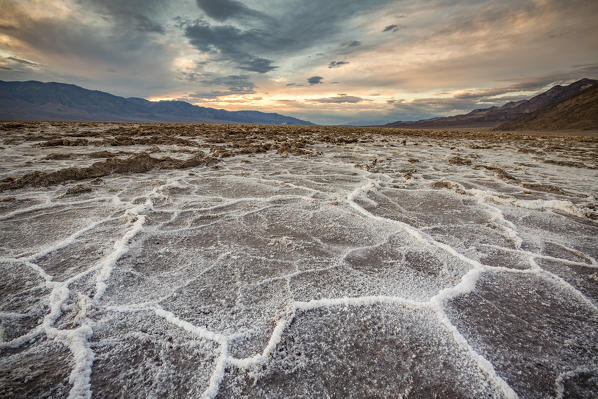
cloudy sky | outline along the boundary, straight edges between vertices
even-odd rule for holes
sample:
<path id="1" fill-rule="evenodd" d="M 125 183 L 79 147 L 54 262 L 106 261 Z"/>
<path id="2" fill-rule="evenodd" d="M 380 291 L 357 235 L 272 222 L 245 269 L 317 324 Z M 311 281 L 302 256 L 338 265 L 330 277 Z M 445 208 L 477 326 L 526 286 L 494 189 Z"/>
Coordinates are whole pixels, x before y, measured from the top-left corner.
<path id="1" fill-rule="evenodd" d="M 598 78 L 598 1 L 594 0 L 487 0 L 123 0 L 0 0 L 0 80 L 34 80 L 66 82 L 127 97 L 144 97 L 152 100 L 181 99 L 199 105 L 233 110 L 250 109 L 286 114 L 324 124 L 381 123 L 461 113 L 528 97 L 556 83 L 567 83 L 583 77 Z"/>

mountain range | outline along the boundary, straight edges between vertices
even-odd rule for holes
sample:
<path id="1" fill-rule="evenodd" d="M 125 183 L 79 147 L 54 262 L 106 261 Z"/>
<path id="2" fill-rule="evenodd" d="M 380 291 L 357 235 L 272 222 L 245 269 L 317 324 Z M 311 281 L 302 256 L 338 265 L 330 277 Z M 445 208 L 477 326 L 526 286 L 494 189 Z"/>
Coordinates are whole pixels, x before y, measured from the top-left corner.
<path id="1" fill-rule="evenodd" d="M 576 129 L 581 130 L 594 129 L 598 129 L 598 83 L 579 93 L 547 106 L 534 112 L 523 115 L 512 121 L 504 123 L 498 126 L 495 130 L 557 130 Z"/>
<path id="2" fill-rule="evenodd" d="M 440 117 L 412 122 L 396 121 L 383 126 L 388 127 L 411 128 L 449 128 L 466 127 L 470 128 L 493 127 L 499 130 L 518 130 L 522 129 L 537 130 L 586 129 L 598 129 L 598 124 L 596 119 L 597 97 L 585 93 L 598 88 L 598 81 L 589 79 L 582 79 L 566 86 L 557 85 L 548 90 L 529 99 L 506 103 L 502 106 L 474 110 L 466 114 L 446 117 Z M 545 112 L 551 113 L 544 117 Z M 574 98 L 584 95 L 579 99 Z"/>
<path id="3" fill-rule="evenodd" d="M 159 101 L 155 102 L 140 98 L 124 98 L 100 91 L 88 90 L 75 85 L 51 82 L 45 83 L 36 81 L 14 82 L 0 81 L 0 120 L 50 120 L 73 121 L 116 121 L 153 122 L 188 122 L 233 123 L 283 124 L 300 125 L 313 125 L 310 122 L 274 113 L 265 113 L 257 111 L 231 111 L 197 106 L 183 101 Z"/>
<path id="4" fill-rule="evenodd" d="M 45 83 L 36 81 L 16 82 L 0 81 L 0 120 L 51 120 L 74 121 L 186 122 L 312 125 L 311 122 L 275 113 L 265 113 L 257 111 L 231 111 L 197 106 L 183 101 L 150 101 L 140 98 L 124 98 L 100 91 L 88 90 L 75 85 L 51 82 Z M 598 81 L 585 78 L 566 86 L 558 85 L 529 99 L 483 109 L 476 109 L 466 114 L 408 122 L 398 121 L 384 125 L 384 127 L 413 128 L 473 128 L 490 127 L 499 130 L 554 130 L 577 129 L 598 129 Z"/>

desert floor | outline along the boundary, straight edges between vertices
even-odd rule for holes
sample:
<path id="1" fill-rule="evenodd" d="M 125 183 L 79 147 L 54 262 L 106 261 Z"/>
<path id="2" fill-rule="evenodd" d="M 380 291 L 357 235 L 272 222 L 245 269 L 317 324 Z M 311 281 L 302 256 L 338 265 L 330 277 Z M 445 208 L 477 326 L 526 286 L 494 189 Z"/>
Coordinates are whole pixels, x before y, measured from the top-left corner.
<path id="1" fill-rule="evenodd" d="M 472 398 L 493 397 L 595 397 L 598 387 L 598 137 L 458 131 L 412 131 L 396 129 L 227 125 L 71 123 L 11 123 L 0 125 L 0 397 L 332 397 Z"/>

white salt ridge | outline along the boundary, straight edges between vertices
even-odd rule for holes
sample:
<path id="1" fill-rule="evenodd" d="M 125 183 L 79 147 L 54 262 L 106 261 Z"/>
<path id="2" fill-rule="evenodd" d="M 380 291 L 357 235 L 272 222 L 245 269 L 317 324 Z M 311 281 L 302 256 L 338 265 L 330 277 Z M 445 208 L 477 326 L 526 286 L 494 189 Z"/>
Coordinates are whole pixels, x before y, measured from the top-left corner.
<path id="1" fill-rule="evenodd" d="M 555 274 L 541 268 L 532 260 L 538 268 L 534 270 L 538 276 L 544 277 L 554 282 L 559 285 L 579 299 L 581 301 L 585 303 L 595 311 L 598 312 L 598 304 L 586 296 L 576 288 L 572 285 L 560 277 Z"/>
<path id="2" fill-rule="evenodd" d="M 397 305 L 405 307 L 418 308 L 429 306 L 430 302 L 419 301 L 415 301 L 392 296 L 363 296 L 361 297 L 326 298 L 320 299 L 316 299 L 305 302 L 295 302 L 295 309 L 303 311 L 307 311 L 320 308 L 335 307 L 362 306 L 367 306 L 381 304 L 386 304 Z"/>
<path id="3" fill-rule="evenodd" d="M 581 262 L 568 259 L 559 258 L 548 255 L 543 254 L 539 254 L 524 250 L 520 249 L 515 249 L 502 247 L 497 245 L 485 244 L 484 246 L 491 248 L 499 249 L 504 251 L 522 255 L 536 259 L 542 259 L 546 260 L 555 261 L 566 264 L 586 267 L 593 268 L 598 268 L 598 262 L 592 257 L 586 254 L 583 256 L 592 263 Z"/>
<path id="4" fill-rule="evenodd" d="M 159 306 L 154 304 L 148 304 L 129 307 L 130 306 L 116 306 L 108 307 L 108 310 L 120 312 L 137 312 L 150 311 L 162 318 L 169 323 L 190 333 L 200 338 L 216 342 L 220 345 L 220 354 L 217 360 L 215 368 L 209 380 L 208 386 L 202 395 L 202 398 L 212 398 L 217 395 L 219 386 L 224 374 L 225 368 L 228 363 L 234 364 L 228 353 L 228 348 L 230 337 L 211 331 L 203 327 L 196 326 L 176 316 L 171 312 L 165 310 Z"/>
<path id="5" fill-rule="evenodd" d="M 84 228 L 72 234 L 68 237 L 63 240 L 48 246 L 40 248 L 34 255 L 24 258 L 24 261 L 30 263 L 32 267 L 39 268 L 39 266 L 35 265 L 34 262 L 38 261 L 40 258 L 64 248 L 76 242 L 81 236 L 90 231 L 103 224 L 113 221 L 117 220 L 118 218 L 109 217 L 90 224 Z M 39 272 L 41 274 L 46 274 L 40 267 Z"/>
<path id="6" fill-rule="evenodd" d="M 52 289 L 48 299 L 50 310 L 40 325 L 26 334 L 7 342 L 0 342 L 0 348 L 18 348 L 44 332 L 49 337 L 57 339 L 67 344 L 73 354 L 74 366 L 68 381 L 73 385 L 68 398 L 91 398 L 90 378 L 94 356 L 88 342 L 93 334 L 91 326 L 87 324 L 87 316 L 88 298 L 78 293 L 78 302 L 79 310 L 73 320 L 80 322 L 80 327 L 72 330 L 61 330 L 53 327 L 57 320 L 62 314 L 62 308 L 70 294 L 69 285 L 96 270 L 96 292 L 94 296 L 94 301 L 98 301 L 106 290 L 106 282 L 117 260 L 128 251 L 130 240 L 142 230 L 145 219 L 141 212 L 146 211 L 152 207 L 151 196 L 160 196 L 157 192 L 165 186 L 155 187 L 143 204 L 135 206 L 127 210 L 124 215 L 133 225 L 114 246 L 114 250 L 101 260 L 99 264 L 61 283 L 52 281 L 52 277 L 34 262 L 48 254 L 59 250 L 74 243 L 79 237 L 100 225 L 107 222 L 117 220 L 117 218 L 108 218 L 92 223 L 59 242 L 43 248 L 33 255 L 20 259 L 9 259 L 13 261 L 21 261 L 34 270 L 46 281 L 46 285 Z M 80 201 L 75 204 L 89 203 L 93 201 Z M 11 218 L 24 212 L 19 213 L 13 212 Z M 114 203 L 119 204 L 123 203 L 119 200 Z"/>
<path id="7" fill-rule="evenodd" d="M 50 311 L 44 318 L 40 325 L 26 334 L 10 341 L 0 343 L 0 348 L 17 348 L 25 344 L 39 335 L 45 333 L 49 337 L 57 339 L 65 343 L 72 352 L 74 361 L 74 366 L 69 378 L 69 382 L 73 385 L 68 398 L 91 398 L 90 383 L 91 367 L 94 356 L 87 341 L 92 336 L 92 328 L 82 323 L 81 327 L 71 330 L 60 330 L 53 327 L 58 318 L 62 315 L 62 308 L 70 294 L 68 285 L 83 275 L 78 275 L 62 283 L 48 281 L 47 285 L 53 288 L 49 296 Z"/>
<path id="8" fill-rule="evenodd" d="M 155 314 L 163 318 L 170 323 L 191 333 L 205 339 L 214 341 L 220 344 L 226 344 L 227 340 L 225 336 L 194 325 L 177 317 L 172 313 L 161 308 L 161 307 L 156 306 L 149 308 L 153 310 Z"/>
<path id="9" fill-rule="evenodd" d="M 370 181 L 363 186 L 357 188 L 346 198 L 350 205 L 361 214 L 367 217 L 382 221 L 393 223 L 401 227 L 419 241 L 426 241 L 474 267 L 462 279 L 458 285 L 442 290 L 430 300 L 430 304 L 436 311 L 441 322 L 452 332 L 455 339 L 458 343 L 468 350 L 478 363 L 481 369 L 485 370 L 501 388 L 506 397 L 517 397 L 517 395 L 507 383 L 497 375 L 491 363 L 472 348 L 449 320 L 444 311 L 443 306 L 450 299 L 467 294 L 473 291 L 478 280 L 483 272 L 533 273 L 539 275 L 544 274 L 580 299 L 596 311 L 598 310 L 595 304 L 578 290 L 561 278 L 540 268 L 533 260 L 534 254 L 529 254 L 529 260 L 534 267 L 530 270 L 517 270 L 501 267 L 489 267 L 482 264 L 461 254 L 455 249 L 443 243 L 438 242 L 421 232 L 402 222 L 389 219 L 374 215 L 355 202 L 363 194 L 365 194 L 381 186 L 376 182 Z M 531 209 L 542 209 L 547 208 L 561 210 L 579 216 L 584 216 L 582 212 L 574 205 L 568 201 L 553 200 L 549 201 L 539 200 L 511 200 L 510 204 Z M 503 214 L 498 208 L 488 206 L 492 211 L 494 219 L 506 224 L 508 234 L 516 241 L 517 249 L 521 247 L 522 240 L 517 233 L 514 224 L 505 220 Z M 501 203 L 502 198 L 477 190 L 470 190 L 483 204 L 486 199 Z M 346 306 L 350 301 L 338 301 Z M 320 300 L 324 303 L 329 303 L 328 300 Z"/>
<path id="10" fill-rule="evenodd" d="M 96 291 L 93 298 L 96 302 L 100 300 L 104 293 L 107 287 L 107 282 L 117 261 L 128 252 L 131 240 L 140 232 L 141 232 L 146 221 L 146 216 L 142 213 L 153 209 L 153 205 L 152 198 L 158 198 L 165 199 L 168 197 L 160 192 L 167 187 L 173 185 L 178 185 L 178 182 L 169 181 L 161 186 L 156 186 L 147 196 L 145 202 L 126 210 L 124 216 L 128 223 L 132 224 L 129 229 L 113 246 L 114 250 L 103 259 L 101 260 L 96 278 Z"/>
<path id="11" fill-rule="evenodd" d="M 101 197 L 85 200 L 65 202 L 52 202 L 49 197 L 41 204 L 36 205 L 23 209 L 16 210 L 0 216 L 0 221 L 8 220 L 21 215 L 37 211 L 50 209 L 62 206 L 72 207 L 73 206 L 86 204 L 99 203 L 99 202 L 112 200 L 113 197 Z"/>
<path id="12" fill-rule="evenodd" d="M 92 397 L 91 392 L 90 380 L 94 358 L 94 354 L 89 345 L 88 341 L 93 334 L 92 328 L 88 325 L 84 325 L 72 330 L 60 330 L 52 328 L 47 331 L 48 336 L 58 339 L 66 343 L 73 354 L 74 365 L 68 380 L 73 385 L 68 395 L 69 399 L 87 398 L 88 399 Z"/>
<path id="13" fill-rule="evenodd" d="M 423 233 L 403 222 L 388 219 L 374 215 L 362 207 L 358 205 L 355 201 L 361 193 L 366 193 L 378 185 L 370 181 L 366 186 L 356 188 L 346 199 L 352 207 L 365 216 L 378 220 L 395 224 L 419 241 L 424 241 L 444 250 L 451 255 L 456 257 L 474 267 L 469 272 L 464 275 L 461 281 L 458 285 L 442 290 L 434 297 L 429 302 L 430 306 L 434 308 L 440 320 L 452 333 L 456 341 L 470 353 L 481 369 L 485 371 L 496 385 L 501 388 L 503 394 L 508 398 L 517 398 L 518 396 L 508 384 L 496 372 L 492 364 L 486 359 L 472 348 L 449 320 L 444 311 L 443 306 L 449 299 L 472 292 L 484 268 L 480 263 L 464 256 L 448 245 L 438 242 L 429 237 L 425 237 Z"/>
<path id="14" fill-rule="evenodd" d="M 261 354 L 246 358 L 241 359 L 230 357 L 226 360 L 231 364 L 243 369 L 247 369 L 267 362 L 281 340 L 285 330 L 290 324 L 294 318 L 295 312 L 293 311 L 290 315 L 280 318 L 272 332 L 267 344 Z"/>
<path id="15" fill-rule="evenodd" d="M 217 342 L 220 346 L 220 350 L 221 352 L 217 360 L 214 372 L 210 378 L 208 386 L 202 395 L 202 398 L 212 398 L 217 395 L 219 386 L 222 380 L 228 359 L 228 341 L 226 337 L 220 334 L 212 332 L 204 328 L 195 326 L 177 317 L 173 314 L 157 306 L 154 310 L 155 314 L 163 318 L 170 323 L 191 333 L 199 337 Z"/>
<path id="16" fill-rule="evenodd" d="M 476 189 L 468 189 L 466 192 L 483 201 L 487 200 L 499 204 L 505 204 L 527 209 L 540 210 L 549 209 L 559 211 L 579 217 L 585 218 L 587 214 L 594 214 L 596 213 L 573 203 L 567 200 L 545 200 L 541 199 L 527 200 L 519 199 L 508 197 L 499 196 L 487 191 Z"/>
<path id="17" fill-rule="evenodd" d="M 145 222 L 145 216 L 137 213 L 147 209 L 148 205 L 147 203 L 127 211 L 126 215 L 133 220 L 132 226 L 121 239 L 114 244 L 114 250 L 101 261 L 96 282 L 96 291 L 94 295 L 94 300 L 97 301 L 103 296 L 107 286 L 106 282 L 109 278 L 116 262 L 129 250 L 129 241 L 137 235 L 142 229 Z"/>

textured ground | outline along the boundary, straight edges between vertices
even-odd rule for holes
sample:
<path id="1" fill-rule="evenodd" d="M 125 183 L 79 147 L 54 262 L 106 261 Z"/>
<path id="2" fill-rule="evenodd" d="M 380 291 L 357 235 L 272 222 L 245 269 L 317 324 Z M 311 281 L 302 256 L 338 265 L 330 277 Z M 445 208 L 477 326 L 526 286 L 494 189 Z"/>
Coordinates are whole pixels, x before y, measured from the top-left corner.
<path id="1" fill-rule="evenodd" d="M 598 139 L 481 133 L 305 127 L 0 123 L 0 390 L 0 397 L 347 397 L 454 398 L 510 397 L 535 398 L 559 397 L 594 398 L 598 389 Z"/>

